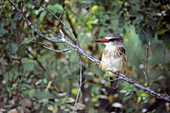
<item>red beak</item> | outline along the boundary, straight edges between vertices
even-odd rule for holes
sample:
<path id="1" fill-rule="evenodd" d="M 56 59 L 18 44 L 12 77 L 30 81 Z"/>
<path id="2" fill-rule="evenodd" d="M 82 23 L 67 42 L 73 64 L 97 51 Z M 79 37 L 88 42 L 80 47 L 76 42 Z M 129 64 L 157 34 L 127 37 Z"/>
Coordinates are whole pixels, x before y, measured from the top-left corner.
<path id="1" fill-rule="evenodd" d="M 94 40 L 96 42 L 106 43 L 110 42 L 106 39 L 98 39 Z"/>

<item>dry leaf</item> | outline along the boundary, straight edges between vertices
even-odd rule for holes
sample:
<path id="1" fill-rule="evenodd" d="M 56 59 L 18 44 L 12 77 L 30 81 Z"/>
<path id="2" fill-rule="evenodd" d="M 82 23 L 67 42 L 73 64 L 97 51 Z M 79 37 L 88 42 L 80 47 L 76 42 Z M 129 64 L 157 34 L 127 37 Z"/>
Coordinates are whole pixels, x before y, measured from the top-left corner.
<path id="1" fill-rule="evenodd" d="M 50 87 L 51 87 L 52 81 L 49 81 L 47 86 L 45 90 L 45 91 L 47 94 Z"/>
<path id="2" fill-rule="evenodd" d="M 109 98 L 109 102 L 113 102 L 111 101 L 115 98 L 114 95 L 109 95 L 108 100 Z"/>
<path id="3" fill-rule="evenodd" d="M 70 97 L 66 99 L 65 98 L 65 103 L 71 103 L 75 102 L 75 99 L 71 97 Z"/>
<path id="4" fill-rule="evenodd" d="M 168 111 L 170 111 L 170 103 L 168 102 L 165 103 L 166 109 Z"/>
<path id="5" fill-rule="evenodd" d="M 24 99 L 22 100 L 21 101 L 21 105 L 23 106 L 30 107 L 31 109 L 32 105 L 32 102 L 28 99 Z"/>
<path id="6" fill-rule="evenodd" d="M 53 106 L 49 106 L 48 109 L 49 110 L 53 112 L 51 113 L 57 113 L 58 109 L 58 106 L 54 106 L 53 108 Z"/>
<path id="7" fill-rule="evenodd" d="M 80 103 L 77 104 L 77 109 L 84 109 L 85 107 L 85 105 Z"/>

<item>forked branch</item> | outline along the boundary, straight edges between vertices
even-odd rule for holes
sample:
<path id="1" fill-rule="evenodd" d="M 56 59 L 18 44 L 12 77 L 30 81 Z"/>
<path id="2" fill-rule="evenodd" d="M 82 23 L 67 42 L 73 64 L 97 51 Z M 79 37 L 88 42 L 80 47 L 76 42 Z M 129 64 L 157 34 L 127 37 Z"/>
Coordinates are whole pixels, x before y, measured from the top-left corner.
<path id="1" fill-rule="evenodd" d="M 48 12 L 51 14 L 61 22 L 67 29 L 71 34 L 76 42 L 76 44 L 73 43 L 66 39 L 66 37 L 63 37 L 63 35 L 62 31 L 60 31 L 62 35 L 60 36 L 56 36 L 60 38 L 59 39 L 55 38 L 51 38 L 46 36 L 37 29 L 26 17 L 22 11 L 23 10 L 20 10 L 17 6 L 12 0 L 8 0 L 15 8 L 21 15 L 23 18 L 32 29 L 36 32 L 43 38 L 48 41 L 54 43 L 62 43 L 67 45 L 71 47 L 73 51 L 74 50 L 76 50 L 78 52 L 78 56 L 79 54 L 87 58 L 93 62 L 97 65 L 101 64 L 100 63 L 100 62 L 97 58 L 93 57 L 82 49 L 79 45 L 79 43 L 77 39 L 67 26 L 55 15 L 50 11 L 47 8 L 43 7 L 39 2 L 38 4 L 42 7 Z M 154 91 L 148 87 L 146 87 L 142 85 L 141 85 L 135 81 L 125 75 L 121 73 L 119 73 L 120 78 L 129 83 L 130 84 L 134 85 L 137 88 L 142 90 L 151 95 L 156 97 L 157 98 L 168 101 L 169 103 L 170 101 L 170 96 L 166 94 L 161 94 L 157 92 Z M 114 71 L 110 70 L 109 70 L 110 72 L 115 73 Z"/>

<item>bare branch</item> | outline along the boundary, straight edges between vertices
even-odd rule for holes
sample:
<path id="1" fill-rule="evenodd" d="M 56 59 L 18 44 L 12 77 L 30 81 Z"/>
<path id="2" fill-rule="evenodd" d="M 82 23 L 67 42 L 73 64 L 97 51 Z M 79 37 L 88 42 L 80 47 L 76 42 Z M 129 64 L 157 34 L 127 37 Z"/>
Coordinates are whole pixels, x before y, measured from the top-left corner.
<path id="1" fill-rule="evenodd" d="M 46 36 L 42 33 L 29 21 L 24 14 L 21 9 L 19 9 L 15 3 L 11 0 L 8 1 L 15 7 L 15 8 L 20 14 L 27 23 L 28 25 L 29 26 L 42 37 L 49 41 L 57 43 L 63 43 L 63 40 L 59 39 L 58 40 L 56 39 L 51 38 Z"/>
<path id="2" fill-rule="evenodd" d="M 56 36 L 60 38 L 62 38 L 62 37 L 51 30 L 47 30 Z"/>
<path id="3" fill-rule="evenodd" d="M 63 21 L 62 21 L 53 13 L 47 8 L 45 7 L 36 0 L 35 0 L 39 6 L 43 8 L 52 15 L 61 23 L 62 23 L 69 32 L 73 37 L 76 42 L 77 46 L 79 46 L 79 43 L 76 37 L 75 36 L 71 31 L 65 24 Z"/>
<path id="4" fill-rule="evenodd" d="M 44 46 L 49 47 L 49 45 L 41 42 L 37 42 L 36 40 L 31 40 L 33 41 L 29 41 L 31 42 L 39 44 Z"/>
<path id="5" fill-rule="evenodd" d="M 67 29 L 72 35 L 76 42 L 76 45 L 69 41 L 65 39 L 63 42 L 63 39 L 56 39 L 50 38 L 41 33 L 38 29 L 35 28 L 35 26 L 33 26 L 31 22 L 28 20 L 24 14 L 17 6 L 12 0 L 8 0 L 16 9 L 21 15 L 30 27 L 35 31 L 43 38 L 51 42 L 56 43 L 65 43 L 73 48 L 77 50 L 78 53 L 84 56 L 93 62 L 97 65 L 101 64 L 100 63 L 100 62 L 97 58 L 93 57 L 86 52 L 81 48 L 79 46 L 78 40 L 76 38 L 69 28 L 56 16 L 50 11 L 46 8 L 44 7 L 40 4 L 38 4 L 42 6 L 40 7 L 42 7 L 46 10 L 61 22 Z M 156 97 L 160 99 L 166 100 L 166 101 L 170 102 L 170 96 L 168 95 L 164 95 L 156 92 L 152 90 L 148 87 L 143 86 L 138 83 L 135 81 L 129 78 L 125 75 L 121 73 L 119 73 L 119 77 L 120 77 L 125 81 L 126 81 L 130 84 L 134 85 L 135 87 L 140 89 L 151 95 Z M 111 72 L 116 74 L 117 73 L 111 70 L 108 70 Z"/>
<path id="6" fill-rule="evenodd" d="M 66 9 L 67 4 L 64 3 L 64 5 L 63 12 L 60 14 L 59 19 L 61 19 L 64 13 L 65 7 Z"/>
<path id="7" fill-rule="evenodd" d="M 66 17 L 69 23 L 71 28 L 72 28 L 73 33 L 75 36 L 76 38 L 77 36 L 77 34 L 73 24 L 70 18 L 69 17 L 69 16 L 66 12 Z"/>
<path id="8" fill-rule="evenodd" d="M 149 41 L 147 44 L 146 49 L 146 53 L 145 66 L 145 70 L 143 70 L 145 77 L 145 79 L 147 87 L 149 87 L 147 76 L 147 70 L 148 56 L 149 56 L 148 52 L 149 48 L 150 40 Z M 146 36 L 146 38 L 149 38 L 145 31 L 143 29 L 143 31 Z"/>
<path id="9" fill-rule="evenodd" d="M 50 38 L 41 33 L 36 27 L 32 25 L 32 24 L 26 17 L 22 11 L 21 13 L 21 11 L 17 6 L 12 0 L 8 0 L 16 9 L 21 15 L 30 27 L 35 31 L 43 38 L 51 42 L 55 43 L 65 43 L 72 47 L 73 48 L 77 49 L 78 52 L 92 61 L 96 64 L 99 65 L 100 63 L 101 62 L 97 59 L 93 57 L 87 53 L 81 48 L 69 41 L 65 39 L 65 42 L 63 42 L 63 40 L 62 39 L 58 39 Z"/>
<path id="10" fill-rule="evenodd" d="M 149 87 L 148 81 L 147 78 L 147 69 L 148 57 L 149 53 L 148 55 L 149 43 L 146 48 L 146 53 L 145 66 L 145 70 L 143 70 L 145 77 L 145 79 L 147 87 Z"/>
<path id="11" fill-rule="evenodd" d="M 115 78 L 112 80 L 108 80 L 110 83 L 110 81 L 114 81 L 122 79 L 122 77 L 118 77 L 120 78 Z"/>
<path id="12" fill-rule="evenodd" d="M 78 53 L 80 65 L 80 81 L 78 93 L 76 99 L 74 106 L 73 113 L 74 113 L 76 109 L 79 96 L 81 92 L 82 82 L 82 61 L 80 53 L 79 55 Z"/>
<path id="13" fill-rule="evenodd" d="M 57 83 L 52 77 L 49 71 L 45 68 L 41 62 L 42 61 L 39 61 L 37 57 L 35 55 L 34 56 L 32 52 L 27 49 L 26 49 L 28 53 L 32 56 L 35 61 L 36 59 L 36 61 L 38 64 L 43 70 L 44 71 L 45 71 L 52 81 L 53 81 L 57 88 L 59 92 L 63 91 L 61 90 L 59 85 Z"/>
<path id="14" fill-rule="evenodd" d="M 163 51 L 163 55 L 162 66 L 165 62 L 166 50 L 166 48 L 164 47 Z"/>
<path id="15" fill-rule="evenodd" d="M 74 49 L 67 49 L 60 51 L 61 50 L 56 50 L 52 48 L 48 47 L 44 45 L 43 47 L 47 49 L 51 50 L 55 52 L 60 53 L 71 51 L 77 51 Z"/>
<path id="16" fill-rule="evenodd" d="M 122 77 L 122 79 L 133 85 L 137 88 L 138 88 L 142 90 L 146 92 L 145 93 L 149 94 L 156 97 L 157 98 L 165 100 L 169 102 L 170 102 L 170 96 L 166 94 L 166 95 L 161 94 L 154 91 L 148 87 L 143 86 L 138 83 L 135 81 L 129 78 L 125 75 L 121 73 L 119 73 L 119 77 Z M 111 70 L 107 70 L 109 71 L 115 74 L 117 73 Z"/>

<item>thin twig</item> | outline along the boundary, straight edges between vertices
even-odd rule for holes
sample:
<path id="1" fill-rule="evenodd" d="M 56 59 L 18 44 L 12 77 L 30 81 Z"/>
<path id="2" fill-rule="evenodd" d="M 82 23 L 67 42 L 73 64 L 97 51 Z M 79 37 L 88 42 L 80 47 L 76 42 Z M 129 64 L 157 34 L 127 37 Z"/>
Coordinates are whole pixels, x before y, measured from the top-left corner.
<path id="1" fill-rule="evenodd" d="M 60 38 L 62 38 L 62 37 L 51 30 L 47 30 L 56 36 Z"/>
<path id="2" fill-rule="evenodd" d="M 78 93 L 76 99 L 74 106 L 73 113 L 74 113 L 76 109 L 79 96 L 81 92 L 82 82 L 82 61 L 80 53 L 79 55 L 78 53 L 80 65 L 80 81 Z"/>
<path id="3" fill-rule="evenodd" d="M 165 62 L 166 50 L 166 48 L 164 47 L 163 51 L 163 55 L 162 66 Z"/>
<path id="4" fill-rule="evenodd" d="M 61 29 L 63 33 L 73 42 L 75 41 L 64 31 L 62 30 L 65 30 L 61 28 L 60 31 Z M 60 38 L 62 38 L 62 37 L 51 30 L 47 30 L 56 36 Z"/>
<path id="5" fill-rule="evenodd" d="M 23 0 L 21 0 L 21 11 L 23 11 Z"/>
<path id="6" fill-rule="evenodd" d="M 59 19 L 61 19 L 61 18 L 64 13 L 65 9 L 67 5 L 67 4 L 64 3 L 64 5 L 63 12 L 60 14 Z"/>
<path id="7" fill-rule="evenodd" d="M 109 81 L 114 81 L 122 79 L 122 77 L 118 77 L 120 78 L 115 78 L 112 80 L 107 80 L 107 81 L 111 82 Z"/>
<path id="8" fill-rule="evenodd" d="M 77 39 L 73 33 L 71 31 L 66 25 L 63 21 L 62 21 L 53 13 L 47 8 L 45 7 L 36 0 L 35 0 L 38 5 L 43 8 L 52 15 L 61 23 L 65 26 L 65 27 L 73 37 L 76 42 L 76 43 L 78 47 L 79 43 Z"/>
<path id="9" fill-rule="evenodd" d="M 52 81 L 53 81 L 57 88 L 60 93 L 61 91 L 60 87 L 57 83 L 52 77 L 49 71 L 45 68 L 41 62 L 42 61 L 39 61 L 37 57 L 30 51 L 27 49 L 26 48 L 27 51 L 33 58 L 43 70 L 44 71 L 45 71 Z"/>
<path id="10" fill-rule="evenodd" d="M 83 84 L 88 80 L 86 79 L 81 83 Z"/>
<path id="11" fill-rule="evenodd" d="M 71 51 L 75 51 L 75 49 L 70 49 L 72 48 L 63 50 L 59 51 L 61 50 L 56 50 L 52 48 L 46 46 L 42 46 L 45 48 L 51 50 L 55 52 L 60 53 Z"/>
<path id="12" fill-rule="evenodd" d="M 170 7 L 168 3 L 167 6 L 170 11 Z"/>
<path id="13" fill-rule="evenodd" d="M 143 31 L 146 36 L 146 37 L 149 41 L 146 47 L 146 53 L 145 66 L 145 70 L 144 68 L 143 72 L 145 76 L 146 86 L 149 87 L 147 76 L 147 70 L 148 56 L 149 56 L 148 52 L 149 48 L 150 40 L 148 36 L 144 30 Z"/>
<path id="14" fill-rule="evenodd" d="M 69 23 L 74 35 L 75 35 L 76 38 L 77 36 L 77 34 L 73 24 L 70 18 L 69 17 L 69 16 L 66 12 L 66 17 Z"/>
<path id="15" fill-rule="evenodd" d="M 26 17 L 24 14 L 17 6 L 12 0 L 8 0 L 11 4 L 11 5 L 15 7 L 16 9 L 21 15 L 30 27 L 35 31 L 43 38 L 51 42 L 56 43 L 65 43 L 71 47 L 77 50 L 77 52 L 84 56 L 93 62 L 97 65 L 101 64 L 100 63 L 100 61 L 94 57 L 93 57 L 86 52 L 80 47 L 65 39 L 64 41 L 61 39 L 53 39 L 48 37 L 43 34 L 36 28 L 32 24 Z M 119 77 L 122 77 L 122 79 L 130 84 L 134 85 L 135 87 L 140 89 L 151 95 L 163 100 L 165 100 L 169 102 L 170 102 L 170 96 L 166 94 L 161 94 L 152 90 L 148 87 L 143 86 L 138 83 L 125 75 L 121 73 L 119 73 Z M 111 70 L 108 70 L 111 72 L 116 74 L 117 73 Z M 59 21 L 61 21 L 60 19 Z"/>
<path id="16" fill-rule="evenodd" d="M 62 25 L 61 29 L 66 36 L 75 44 L 77 43 L 72 39 L 72 38 L 65 30 Z"/>
<path id="17" fill-rule="evenodd" d="M 76 50 L 84 56 L 88 58 L 96 64 L 99 65 L 100 63 L 101 62 L 97 59 L 93 57 L 84 51 L 83 49 L 69 41 L 65 39 L 65 40 L 53 38 L 48 37 L 43 34 L 29 21 L 24 14 L 17 6 L 12 0 L 8 0 L 12 5 L 13 6 L 14 6 L 19 13 L 20 13 L 23 18 L 32 29 L 36 32 L 43 38 L 46 40 L 47 40 L 54 43 L 65 43 L 72 47 L 73 48 L 78 49 Z"/>
<path id="18" fill-rule="evenodd" d="M 44 46 L 49 47 L 50 45 L 40 42 L 37 42 L 36 40 L 32 40 L 29 42 L 33 42 Z"/>
<path id="19" fill-rule="evenodd" d="M 148 57 L 149 56 L 148 52 L 149 48 L 149 43 L 146 48 L 146 53 L 145 66 L 145 70 L 143 70 L 145 77 L 145 79 L 147 87 L 149 87 L 148 81 L 147 78 L 147 69 Z"/>
<path id="20" fill-rule="evenodd" d="M 151 95 L 156 97 L 157 98 L 165 100 L 169 102 L 170 102 L 170 96 L 166 94 L 161 94 L 156 92 L 148 87 L 145 87 L 141 85 L 135 81 L 129 78 L 125 75 L 121 73 L 119 73 L 119 77 L 123 77 L 121 78 L 126 81 L 130 84 L 134 85 L 135 87 L 140 89 L 144 91 L 146 92 L 144 93 L 147 93 Z M 107 70 L 109 71 L 115 74 L 117 73 L 112 70 Z"/>
<path id="21" fill-rule="evenodd" d="M 15 3 L 11 0 L 8 0 L 15 8 L 20 14 L 26 22 L 28 25 L 29 26 L 37 33 L 42 37 L 49 41 L 57 43 L 61 43 L 65 42 L 61 39 L 57 39 L 59 40 L 51 38 L 47 36 L 46 36 L 37 29 L 26 17 L 24 13 L 23 13 L 21 9 L 19 9 Z"/>

